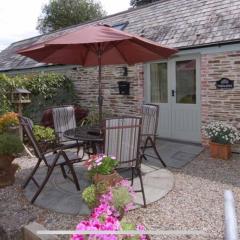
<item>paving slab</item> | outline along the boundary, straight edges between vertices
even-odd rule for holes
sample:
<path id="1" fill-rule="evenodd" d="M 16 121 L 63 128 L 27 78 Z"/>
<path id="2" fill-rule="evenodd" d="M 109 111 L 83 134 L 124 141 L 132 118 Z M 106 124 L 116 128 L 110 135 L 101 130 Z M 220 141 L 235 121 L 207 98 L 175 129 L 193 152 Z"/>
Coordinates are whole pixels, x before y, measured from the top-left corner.
<path id="1" fill-rule="evenodd" d="M 79 214 L 83 215 L 87 215 L 91 212 L 84 202 L 81 196 L 83 189 L 91 184 L 91 183 L 86 173 L 86 168 L 81 164 L 75 164 L 75 170 L 77 174 L 79 181 L 81 190 L 77 191 L 74 184 L 68 179 L 64 179 L 61 173 L 60 168 L 56 168 L 51 176 L 49 181 L 39 196 L 36 200 L 34 204 L 43 208 L 50 209 L 62 213 L 75 215 Z M 173 175 L 170 171 L 166 169 L 161 169 L 160 163 L 158 167 L 145 164 L 142 165 L 143 179 L 145 192 L 147 204 L 152 203 L 160 199 L 166 195 L 173 187 L 174 183 L 174 179 Z M 36 189 L 35 184 L 31 182 L 27 187 L 24 192 L 26 196 L 30 201 Z M 137 208 L 142 206 L 143 202 L 141 193 L 137 193 L 135 201 Z M 37 177 L 39 180 L 44 178 L 46 171 L 45 167 L 41 167 L 37 173 Z M 138 178 L 135 178 L 133 186 L 135 190 L 140 190 L 140 182 Z"/>
<path id="2" fill-rule="evenodd" d="M 161 157 L 168 167 L 178 168 L 182 168 L 183 167 L 194 159 L 202 152 L 204 148 L 200 145 L 188 143 L 177 142 L 157 139 L 156 144 L 156 146 Z M 153 149 L 150 148 L 146 150 L 146 154 L 151 155 L 147 157 L 149 162 L 153 165 L 157 164 L 156 163 L 156 159 L 153 157 L 157 157 L 156 156 L 154 152 Z"/>

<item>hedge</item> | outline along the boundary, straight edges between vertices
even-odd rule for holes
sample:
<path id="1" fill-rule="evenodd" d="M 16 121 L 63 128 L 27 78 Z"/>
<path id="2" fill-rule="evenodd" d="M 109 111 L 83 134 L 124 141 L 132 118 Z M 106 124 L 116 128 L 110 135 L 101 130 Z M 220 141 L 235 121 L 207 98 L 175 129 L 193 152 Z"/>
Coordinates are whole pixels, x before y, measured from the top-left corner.
<path id="1" fill-rule="evenodd" d="M 47 108 L 52 106 L 56 106 L 66 104 L 74 104 L 75 100 L 75 91 L 74 86 L 71 80 L 64 75 L 55 73 L 40 73 L 38 74 L 34 74 L 20 75 L 15 76 L 11 76 L 3 74 L 0 74 L 0 115 L 6 112 L 11 111 L 16 111 L 15 106 L 11 102 L 11 92 L 16 88 L 25 88 L 31 92 L 31 103 L 24 106 L 23 114 L 28 117 L 32 118 L 34 122 L 39 122 L 41 118 L 43 110 Z"/>

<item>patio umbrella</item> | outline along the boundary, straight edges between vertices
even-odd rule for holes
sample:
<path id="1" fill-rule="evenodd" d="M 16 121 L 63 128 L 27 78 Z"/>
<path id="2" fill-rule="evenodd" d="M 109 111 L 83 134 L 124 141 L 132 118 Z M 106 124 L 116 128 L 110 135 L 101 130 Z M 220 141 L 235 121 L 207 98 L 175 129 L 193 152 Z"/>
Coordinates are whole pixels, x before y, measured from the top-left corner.
<path id="1" fill-rule="evenodd" d="M 85 67 L 94 66 L 98 66 L 98 77 L 99 85 L 98 89 L 99 119 L 99 123 L 102 119 L 102 106 L 103 102 L 101 78 L 102 78 L 101 70 L 103 65 L 124 64 L 132 65 L 138 63 L 156 60 L 163 58 L 167 58 L 178 51 L 174 49 L 162 46 L 152 41 L 129 33 L 118 30 L 106 25 L 98 25 L 96 26 L 89 26 L 80 28 L 75 31 L 64 34 L 51 40 L 39 43 L 27 48 L 19 50 L 17 53 L 31 58 L 39 62 L 55 64 L 66 64 L 81 65 Z"/>

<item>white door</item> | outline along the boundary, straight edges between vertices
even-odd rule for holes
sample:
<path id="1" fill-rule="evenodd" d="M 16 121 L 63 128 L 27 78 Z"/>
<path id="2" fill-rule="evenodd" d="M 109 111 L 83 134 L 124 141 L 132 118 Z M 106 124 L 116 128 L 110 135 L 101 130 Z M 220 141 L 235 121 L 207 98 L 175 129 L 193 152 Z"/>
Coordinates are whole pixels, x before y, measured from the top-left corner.
<path id="1" fill-rule="evenodd" d="M 158 104 L 160 108 L 158 130 L 158 134 L 160 137 L 193 142 L 200 142 L 200 73 L 199 75 L 200 67 L 199 58 L 191 56 L 187 57 L 180 57 L 172 59 L 168 61 L 164 61 L 152 63 L 147 66 L 146 85 L 146 101 L 154 104 Z"/>

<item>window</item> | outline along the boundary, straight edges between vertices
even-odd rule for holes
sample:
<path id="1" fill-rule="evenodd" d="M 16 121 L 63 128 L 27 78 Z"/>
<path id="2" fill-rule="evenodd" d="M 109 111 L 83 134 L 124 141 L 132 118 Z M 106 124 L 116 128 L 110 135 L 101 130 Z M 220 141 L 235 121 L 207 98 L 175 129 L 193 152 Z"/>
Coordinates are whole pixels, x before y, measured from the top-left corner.
<path id="1" fill-rule="evenodd" d="M 115 24 L 111 26 L 114 28 L 120 30 L 124 30 L 127 26 L 129 24 L 128 20 L 127 22 Z"/>
<path id="2" fill-rule="evenodd" d="M 154 103 L 167 103 L 168 101 L 168 87 L 167 68 L 167 63 L 165 62 L 163 63 L 154 63 L 150 65 L 150 69 L 151 89 L 151 102 Z"/>
<path id="3" fill-rule="evenodd" d="M 185 61 L 177 61 L 176 64 L 176 103 L 187 104 L 196 104 L 196 60 L 187 60 Z"/>

